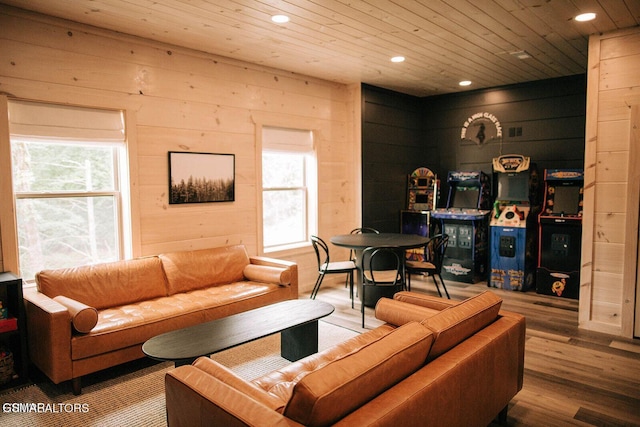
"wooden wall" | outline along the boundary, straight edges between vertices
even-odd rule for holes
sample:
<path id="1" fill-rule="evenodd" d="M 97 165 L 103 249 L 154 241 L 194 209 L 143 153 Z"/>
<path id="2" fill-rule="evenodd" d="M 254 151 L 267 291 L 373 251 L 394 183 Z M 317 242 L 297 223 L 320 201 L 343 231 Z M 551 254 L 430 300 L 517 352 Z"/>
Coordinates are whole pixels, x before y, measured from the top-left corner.
<path id="1" fill-rule="evenodd" d="M 438 141 L 423 138 L 421 111 L 421 98 L 406 95 L 363 84 L 362 95 L 362 175 L 363 179 L 362 192 L 362 225 L 375 228 L 385 232 L 400 232 L 400 210 L 406 209 L 407 175 L 417 168 L 438 163 L 437 154 Z"/>
<path id="2" fill-rule="evenodd" d="M 399 211 L 406 208 L 406 175 L 419 167 L 426 167 L 434 171 L 441 179 L 442 185 L 439 206 L 445 207 L 449 190 L 445 180 L 450 170 L 481 170 L 492 175 L 492 159 L 502 154 L 523 154 L 531 157 L 540 171 L 545 168 L 582 168 L 584 164 L 584 145 L 586 94 L 586 75 L 576 75 L 571 77 L 538 81 L 524 84 L 424 98 L 413 97 L 369 86 L 363 85 L 363 161 L 363 224 L 387 231 L 399 231 Z M 461 130 L 466 119 L 477 112 L 489 112 L 498 118 L 505 134 L 501 142 L 492 142 L 481 146 L 460 140 Z M 521 128 L 521 136 L 509 137 L 509 128 Z"/>
<path id="3" fill-rule="evenodd" d="M 319 160 L 319 234 L 328 236 L 349 230 L 359 224 L 359 165 L 360 87 L 343 85 L 249 64 L 31 13 L 0 5 L 0 93 L 15 98 L 126 110 L 127 127 L 132 169 L 134 256 L 146 255 L 175 250 L 192 249 L 243 243 L 252 255 L 260 251 L 259 232 L 258 180 L 259 142 L 255 132 L 262 124 L 314 130 Z M 233 153 L 236 157 L 236 202 L 192 205 L 168 205 L 168 151 Z M 310 246 L 295 251 L 271 255 L 300 263 L 301 290 L 310 289 L 317 275 L 315 256 Z"/>
<path id="4" fill-rule="evenodd" d="M 448 170 L 481 170 L 492 176 L 492 159 L 502 154 L 519 154 L 530 156 L 540 172 L 546 168 L 582 168 L 584 160 L 584 139 L 586 91 L 586 75 L 578 75 L 569 77 L 536 81 L 523 84 L 425 98 L 423 105 L 424 139 L 438 142 L 440 163 L 431 165 L 442 179 L 441 206 L 445 207 L 449 190 L 446 181 Z M 461 131 L 465 120 L 474 114 L 487 112 L 496 116 L 502 127 L 503 135 L 502 140 L 478 145 L 469 141 L 461 142 Z M 510 136 L 510 128 L 521 128 L 520 136 Z"/>
<path id="5" fill-rule="evenodd" d="M 638 226 L 640 181 L 640 27 L 627 30 L 590 37 L 587 97 L 587 120 L 586 125 L 584 219 L 579 322 L 581 327 L 627 337 L 640 336 L 640 322 L 637 318 L 634 334 L 634 312 L 640 317 L 640 311 L 635 307 L 638 289 L 636 281 L 638 262 Z"/>

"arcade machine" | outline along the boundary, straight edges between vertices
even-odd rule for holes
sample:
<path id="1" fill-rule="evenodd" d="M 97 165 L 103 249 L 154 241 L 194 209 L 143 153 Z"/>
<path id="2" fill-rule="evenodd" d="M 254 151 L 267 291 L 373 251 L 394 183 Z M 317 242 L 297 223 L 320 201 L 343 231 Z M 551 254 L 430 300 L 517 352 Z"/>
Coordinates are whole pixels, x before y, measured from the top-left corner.
<path id="1" fill-rule="evenodd" d="M 401 212 L 401 232 L 407 234 L 415 234 L 425 236 L 429 236 L 430 215 L 430 211 L 435 209 L 438 196 L 438 181 L 436 176 L 432 171 L 427 168 L 422 167 L 415 170 L 408 176 L 407 197 L 407 209 Z"/>
<path id="2" fill-rule="evenodd" d="M 539 231 L 539 252 L 536 282 L 536 289 L 537 293 L 575 299 L 579 298 L 580 277 L 583 195 L 584 175 L 582 169 L 546 169 L 544 173 L 545 187 L 544 208 L 538 217 Z"/>
<path id="3" fill-rule="evenodd" d="M 510 290 L 527 291 L 534 286 L 537 257 L 537 212 L 539 208 L 538 174 L 535 165 L 531 164 L 529 157 L 512 154 L 493 158 L 494 181 L 497 185 L 496 197 L 490 224 L 490 274 L 488 286 Z"/>
<path id="4" fill-rule="evenodd" d="M 491 208 L 490 191 L 490 180 L 488 175 L 480 171 L 450 171 L 448 175 L 449 192 L 446 209 L 436 209 L 431 212 L 431 219 L 440 221 L 440 229 L 449 236 L 449 243 L 444 257 L 442 274 L 443 278 L 462 282 L 473 283 L 486 279 L 488 243 L 488 220 Z"/>
<path id="5" fill-rule="evenodd" d="M 428 168 L 422 167 L 415 170 L 408 176 L 407 197 L 407 209 L 400 212 L 401 233 L 406 234 L 414 234 L 428 237 L 430 234 L 431 220 L 430 213 L 436 206 L 438 198 L 439 181 L 434 173 Z M 421 260 L 423 256 L 419 255 L 419 251 L 407 251 L 407 259 L 414 260 Z"/>

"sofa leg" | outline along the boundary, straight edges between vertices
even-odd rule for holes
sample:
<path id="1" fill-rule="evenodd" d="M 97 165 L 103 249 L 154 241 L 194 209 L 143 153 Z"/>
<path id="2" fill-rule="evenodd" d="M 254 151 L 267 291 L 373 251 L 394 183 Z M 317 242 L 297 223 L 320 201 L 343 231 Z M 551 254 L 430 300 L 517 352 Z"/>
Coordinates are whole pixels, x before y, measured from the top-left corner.
<path id="1" fill-rule="evenodd" d="M 497 421 L 499 425 L 506 426 L 507 424 L 507 419 L 508 405 L 506 405 L 500 412 L 496 418 Z"/>
<path id="2" fill-rule="evenodd" d="M 81 382 L 81 377 L 76 377 L 71 380 L 72 382 L 72 390 L 74 395 L 76 395 L 76 396 L 81 394 L 81 387 L 82 389 Z"/>

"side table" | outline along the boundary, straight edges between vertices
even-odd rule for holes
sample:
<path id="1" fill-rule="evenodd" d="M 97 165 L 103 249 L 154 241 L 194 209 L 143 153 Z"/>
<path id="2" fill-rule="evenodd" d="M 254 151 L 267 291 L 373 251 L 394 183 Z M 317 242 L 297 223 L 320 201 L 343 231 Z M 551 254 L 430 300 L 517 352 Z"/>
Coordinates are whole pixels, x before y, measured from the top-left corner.
<path id="1" fill-rule="evenodd" d="M 26 324 L 25 311 L 23 299 L 22 279 L 9 272 L 2 272 L 0 275 L 0 300 L 3 304 L 3 308 L 7 308 L 9 320 L 4 321 L 0 320 L 0 347 L 12 353 L 13 361 L 13 377 L 0 383 L 0 389 L 10 388 L 22 384 L 28 380 L 28 366 L 27 345 Z"/>

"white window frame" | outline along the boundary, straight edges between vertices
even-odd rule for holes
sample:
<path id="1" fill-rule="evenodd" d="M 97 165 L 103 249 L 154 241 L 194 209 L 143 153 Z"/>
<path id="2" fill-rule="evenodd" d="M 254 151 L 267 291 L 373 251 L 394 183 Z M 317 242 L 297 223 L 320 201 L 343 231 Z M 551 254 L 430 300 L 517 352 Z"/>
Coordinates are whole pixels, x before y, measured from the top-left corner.
<path id="1" fill-rule="evenodd" d="M 133 213 L 138 211 L 138 199 L 130 191 L 138 186 L 133 184 L 138 180 L 132 178 L 137 176 L 137 169 L 133 168 L 127 158 L 136 154 L 135 145 L 135 139 L 130 132 L 120 136 L 121 142 L 95 142 L 99 145 L 116 145 L 117 167 L 114 171 L 116 181 L 116 191 L 110 191 L 41 193 L 14 193 L 12 174 L 11 137 L 10 132 L 8 98 L 0 95 L 0 196 L 9 203 L 0 203 L 0 233 L 2 248 L 2 262 L 3 270 L 17 273 L 20 271 L 15 198 L 85 197 L 104 196 L 113 196 L 117 212 L 118 242 L 119 258 L 124 259 L 139 255 L 140 247 L 139 226 L 138 221 L 132 221 Z M 135 123 L 135 117 L 123 111 L 119 113 L 124 115 L 124 123 L 131 125 Z M 41 138 L 35 137 L 21 137 L 19 139 L 36 141 Z M 80 107 L 90 109 L 100 109 L 95 107 Z M 84 143 L 78 138 L 75 142 Z M 33 284 L 25 282 L 28 287 Z"/>
<path id="2" fill-rule="evenodd" d="M 310 236 L 316 233 L 318 213 L 318 188 L 317 155 L 314 142 L 314 132 L 310 129 L 293 128 L 282 126 L 258 126 L 259 140 L 260 141 L 257 160 L 259 173 L 257 177 L 260 190 L 258 205 L 260 214 L 258 223 L 259 233 L 259 247 L 261 253 L 271 253 L 310 246 Z M 302 241 L 289 243 L 265 248 L 264 236 L 263 207 L 263 196 L 264 192 L 286 191 L 300 188 L 305 194 L 305 234 Z M 304 155 L 303 185 L 299 187 L 267 188 L 262 187 L 262 164 L 264 152 L 277 153 L 284 153 Z M 303 137 L 305 133 L 307 137 Z"/>

